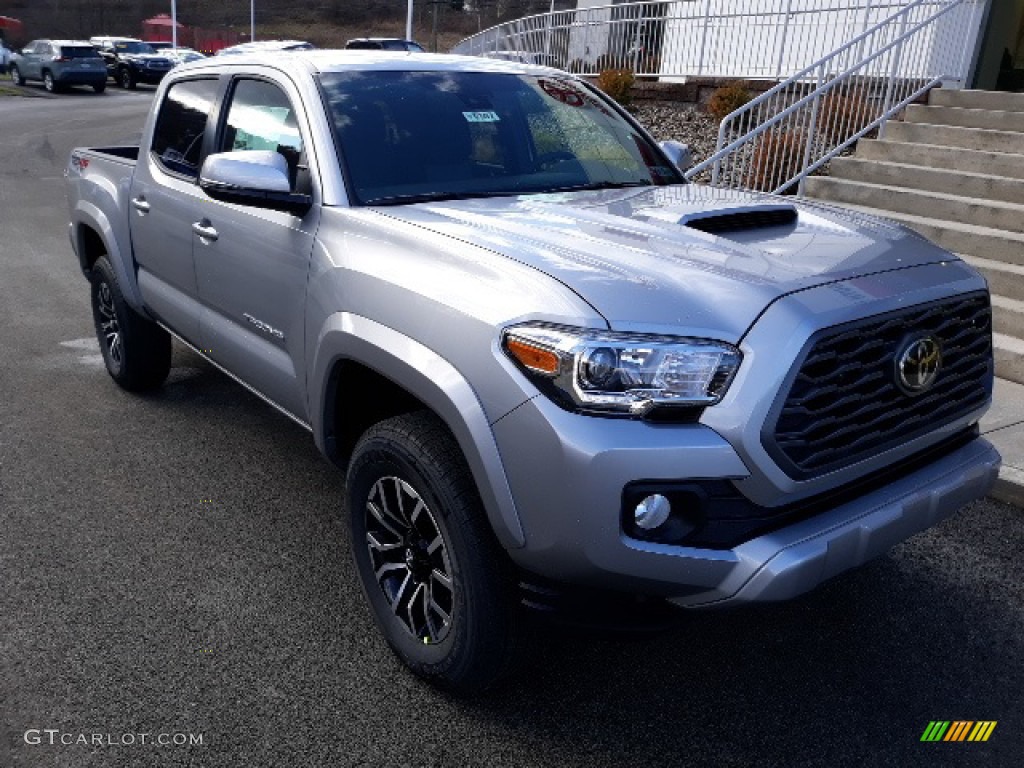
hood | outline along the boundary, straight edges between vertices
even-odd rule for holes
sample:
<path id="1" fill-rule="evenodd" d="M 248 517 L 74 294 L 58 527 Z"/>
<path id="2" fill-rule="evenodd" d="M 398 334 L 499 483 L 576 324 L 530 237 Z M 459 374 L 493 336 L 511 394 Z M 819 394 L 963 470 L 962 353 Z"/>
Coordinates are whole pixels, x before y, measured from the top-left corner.
<path id="1" fill-rule="evenodd" d="M 667 187 L 563 193 L 379 207 L 378 213 L 487 249 L 530 266 L 566 284 L 605 317 L 611 329 L 695 335 L 737 342 L 765 308 L 784 294 L 831 282 L 948 260 L 953 256 L 900 226 L 860 214 L 806 201 L 688 184 Z"/>
<path id="2" fill-rule="evenodd" d="M 163 64 L 169 66 L 172 64 L 171 60 L 165 55 L 158 53 L 123 53 L 119 55 L 123 59 L 138 62 L 153 64 Z"/>

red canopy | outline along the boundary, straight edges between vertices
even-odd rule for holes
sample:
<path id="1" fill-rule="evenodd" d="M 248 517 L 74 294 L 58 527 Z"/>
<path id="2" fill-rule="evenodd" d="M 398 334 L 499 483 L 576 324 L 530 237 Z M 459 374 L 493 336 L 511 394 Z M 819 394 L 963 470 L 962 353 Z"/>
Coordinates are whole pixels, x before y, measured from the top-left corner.
<path id="1" fill-rule="evenodd" d="M 144 21 L 142 25 L 150 25 L 156 27 L 171 27 L 174 23 L 168 14 L 159 14 Z M 179 22 L 177 22 L 177 28 L 182 28 L 185 26 Z"/>

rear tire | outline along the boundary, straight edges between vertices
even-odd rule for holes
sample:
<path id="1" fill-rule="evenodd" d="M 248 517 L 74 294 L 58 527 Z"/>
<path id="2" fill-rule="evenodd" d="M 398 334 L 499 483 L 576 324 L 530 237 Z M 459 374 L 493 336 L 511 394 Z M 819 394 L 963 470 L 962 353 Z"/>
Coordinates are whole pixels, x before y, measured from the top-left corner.
<path id="1" fill-rule="evenodd" d="M 43 71 L 43 84 L 46 91 L 50 93 L 54 93 L 58 91 L 58 86 L 50 71 Z"/>
<path id="2" fill-rule="evenodd" d="M 14 85 L 21 86 L 25 85 L 25 80 L 23 76 L 22 76 L 18 67 L 13 64 L 10 68 L 10 75 Z"/>
<path id="3" fill-rule="evenodd" d="M 353 555 L 363 588 L 377 624 L 392 650 L 412 672 L 442 687 L 469 694 L 490 687 L 510 670 L 522 641 L 515 605 L 515 580 L 511 563 L 493 535 L 464 457 L 447 427 L 430 412 L 417 412 L 385 420 L 370 428 L 356 444 L 347 476 L 347 501 Z"/>
<path id="4" fill-rule="evenodd" d="M 105 92 L 106 88 L 106 82 L 103 83 L 95 84 L 92 86 L 95 93 L 100 94 Z"/>
<path id="5" fill-rule="evenodd" d="M 114 271 L 105 255 L 97 260 L 91 269 L 91 296 L 95 329 L 107 371 L 117 384 L 127 391 L 143 391 L 159 387 L 167 377 L 171 366 L 172 344 L 170 335 L 159 326 L 136 312 L 125 301 Z"/>

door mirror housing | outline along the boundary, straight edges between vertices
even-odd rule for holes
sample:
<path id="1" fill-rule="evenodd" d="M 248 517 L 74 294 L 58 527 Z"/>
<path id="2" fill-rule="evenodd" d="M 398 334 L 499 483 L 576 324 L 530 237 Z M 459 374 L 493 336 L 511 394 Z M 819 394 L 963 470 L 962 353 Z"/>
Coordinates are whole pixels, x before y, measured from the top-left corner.
<path id="1" fill-rule="evenodd" d="M 199 187 L 215 199 L 238 204 L 286 211 L 295 215 L 303 215 L 312 205 L 311 195 L 293 192 L 289 181 L 287 160 L 278 152 L 267 150 L 242 150 L 233 152 L 217 153 L 208 156 L 203 164 L 199 177 Z"/>
<path id="2" fill-rule="evenodd" d="M 670 161 L 681 173 L 685 173 L 693 164 L 693 156 L 690 147 L 686 144 L 672 140 L 659 142 L 658 145 Z"/>

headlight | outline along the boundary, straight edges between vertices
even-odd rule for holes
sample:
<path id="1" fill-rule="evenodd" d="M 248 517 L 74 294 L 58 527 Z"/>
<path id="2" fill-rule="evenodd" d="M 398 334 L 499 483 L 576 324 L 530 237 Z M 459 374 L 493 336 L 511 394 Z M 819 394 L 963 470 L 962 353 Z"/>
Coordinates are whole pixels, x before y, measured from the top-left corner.
<path id="1" fill-rule="evenodd" d="M 563 406 L 585 411 L 598 411 L 642 416 L 657 406 L 706 406 L 716 404 L 725 393 L 740 363 L 741 355 L 737 348 L 723 342 L 699 339 L 621 333 L 547 325 L 521 325 L 506 329 L 503 339 L 504 350 L 543 390 Z"/>

